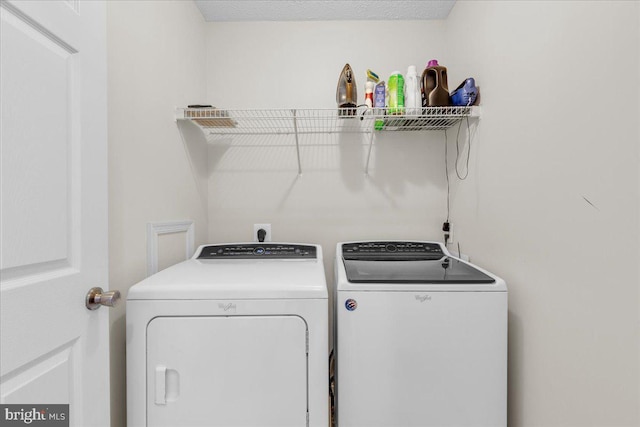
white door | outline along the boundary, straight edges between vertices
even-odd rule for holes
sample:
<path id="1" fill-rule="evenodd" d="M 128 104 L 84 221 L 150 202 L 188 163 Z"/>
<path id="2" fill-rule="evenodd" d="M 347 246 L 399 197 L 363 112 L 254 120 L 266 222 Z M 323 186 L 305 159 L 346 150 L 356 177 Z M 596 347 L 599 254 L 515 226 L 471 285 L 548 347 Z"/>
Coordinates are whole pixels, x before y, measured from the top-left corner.
<path id="1" fill-rule="evenodd" d="M 107 267 L 106 24 L 105 3 L 96 1 L 1 1 L 0 6 L 1 191 L 0 314 L 0 404 L 70 404 L 70 426 L 109 426 L 109 346 L 108 311 L 105 307 L 91 312 L 85 306 L 85 296 L 91 287 L 107 285 Z"/>
<path id="2" fill-rule="evenodd" d="M 307 425 L 308 404 L 307 329 L 305 321 L 298 316 L 219 316 L 215 317 L 160 317 L 152 320 L 147 327 L 147 401 L 148 427 L 197 427 L 205 425 L 212 427 L 302 427 Z"/>

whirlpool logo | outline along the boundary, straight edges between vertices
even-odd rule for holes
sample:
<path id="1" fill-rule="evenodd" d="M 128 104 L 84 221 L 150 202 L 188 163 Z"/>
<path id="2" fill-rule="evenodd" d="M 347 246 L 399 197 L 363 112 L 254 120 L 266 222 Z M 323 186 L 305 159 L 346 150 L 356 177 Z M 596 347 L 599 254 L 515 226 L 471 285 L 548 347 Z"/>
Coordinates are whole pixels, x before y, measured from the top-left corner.
<path id="1" fill-rule="evenodd" d="M 431 301 L 432 297 L 429 295 L 423 295 L 417 294 L 419 295 L 415 295 L 415 299 L 422 303 L 423 303 L 426 301 Z"/>
<path id="2" fill-rule="evenodd" d="M 69 404 L 43 405 L 22 405 L 18 404 L 4 405 L 0 405 L 0 424 L 3 426 L 21 426 L 30 425 L 42 427 L 69 427 Z"/>
<path id="3" fill-rule="evenodd" d="M 236 313 L 237 306 L 233 303 L 219 303 L 217 307 L 225 312 Z"/>

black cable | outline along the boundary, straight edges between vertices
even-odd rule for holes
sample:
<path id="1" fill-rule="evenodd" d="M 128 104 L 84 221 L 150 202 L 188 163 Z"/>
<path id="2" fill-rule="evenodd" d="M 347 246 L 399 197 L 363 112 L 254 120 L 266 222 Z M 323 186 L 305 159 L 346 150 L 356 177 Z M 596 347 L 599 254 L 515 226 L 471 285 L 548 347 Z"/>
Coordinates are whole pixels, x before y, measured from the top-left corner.
<path id="1" fill-rule="evenodd" d="M 447 131 L 445 128 L 444 132 L 445 138 L 445 171 L 447 186 L 447 211 L 446 222 L 449 222 L 450 210 L 450 183 L 448 169 L 448 144 Z"/>
<path id="2" fill-rule="evenodd" d="M 330 426 L 333 427 L 335 426 L 335 360 L 334 349 L 332 349 L 329 356 L 329 385 L 330 407 Z"/>
<path id="3" fill-rule="evenodd" d="M 444 129 L 445 141 L 445 171 L 447 186 L 447 218 L 443 225 L 444 237 L 445 247 L 449 241 L 451 227 L 449 222 L 450 214 L 450 182 L 448 170 L 448 141 L 446 128 Z M 460 156 L 459 137 L 462 121 L 460 121 L 456 137 L 456 150 L 455 169 L 458 179 L 463 181 L 468 177 L 469 171 L 469 164 L 471 145 L 471 134 L 468 116 L 466 117 L 468 140 L 468 144 L 467 157 L 465 166 L 466 170 L 464 176 L 461 175 L 458 167 Z M 459 246 L 458 242 L 458 251 L 460 251 Z"/>
<path id="4" fill-rule="evenodd" d="M 368 113 L 372 112 L 374 107 L 369 107 L 365 104 L 360 104 L 356 106 L 356 110 L 365 107 L 360 114 L 360 119 L 361 121 L 364 120 L 364 116 Z"/>
<path id="5" fill-rule="evenodd" d="M 442 229 L 444 232 L 444 243 L 446 247 L 450 236 L 450 225 L 449 221 L 450 211 L 450 182 L 448 168 L 448 141 L 446 129 L 444 129 L 445 141 L 445 171 L 447 186 L 447 195 L 446 199 L 447 209 L 447 214 L 445 222 L 443 224 Z"/>

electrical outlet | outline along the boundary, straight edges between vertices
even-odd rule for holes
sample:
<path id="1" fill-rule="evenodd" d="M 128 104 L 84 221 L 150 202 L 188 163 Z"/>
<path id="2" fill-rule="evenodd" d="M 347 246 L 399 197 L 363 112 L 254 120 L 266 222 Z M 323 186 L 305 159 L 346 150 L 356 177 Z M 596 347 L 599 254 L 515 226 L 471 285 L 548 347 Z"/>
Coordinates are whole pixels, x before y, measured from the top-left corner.
<path id="1" fill-rule="evenodd" d="M 266 231 L 264 242 L 271 242 L 272 240 L 271 224 L 254 224 L 253 229 L 253 240 L 254 242 L 258 242 L 258 230 L 263 229 Z"/>

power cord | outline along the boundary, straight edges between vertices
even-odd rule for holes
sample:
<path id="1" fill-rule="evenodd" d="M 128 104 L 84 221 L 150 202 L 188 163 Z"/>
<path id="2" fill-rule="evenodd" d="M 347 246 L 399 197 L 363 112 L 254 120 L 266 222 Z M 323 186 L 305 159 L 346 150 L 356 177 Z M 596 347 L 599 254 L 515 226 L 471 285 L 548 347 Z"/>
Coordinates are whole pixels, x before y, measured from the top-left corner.
<path id="1" fill-rule="evenodd" d="M 450 225 L 449 221 L 450 213 L 450 182 L 448 168 L 448 144 L 447 131 L 445 128 L 444 132 L 445 138 L 445 172 L 447 187 L 447 193 L 446 202 L 447 212 L 446 221 L 443 223 L 442 230 L 444 233 L 444 240 L 445 248 L 448 243 L 450 236 Z"/>
<path id="2" fill-rule="evenodd" d="M 462 121 L 460 121 L 456 137 L 456 149 L 455 172 L 458 179 L 462 181 L 466 180 L 469 174 L 469 165 L 471 145 L 471 133 L 470 129 L 469 118 L 466 116 L 467 134 L 468 138 L 467 151 L 467 156 L 465 164 L 465 171 L 464 175 L 459 171 L 460 153 L 460 132 L 462 124 Z M 447 198 L 446 202 L 447 206 L 447 214 L 445 222 L 443 223 L 442 230 L 444 233 L 444 244 L 447 245 L 450 238 L 451 225 L 449 221 L 450 217 L 450 183 L 448 167 L 448 138 L 446 129 L 444 130 L 445 140 L 445 171 L 447 186 Z"/>

